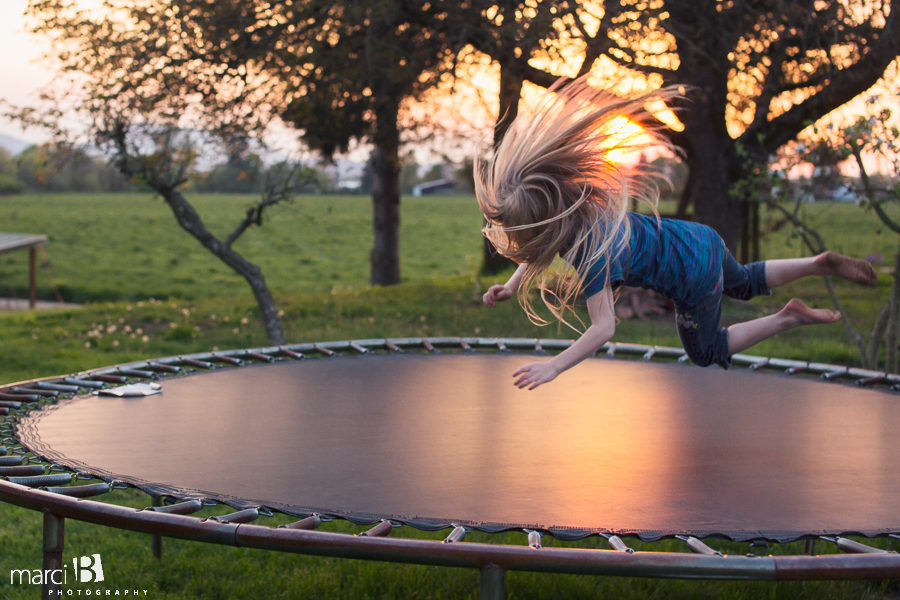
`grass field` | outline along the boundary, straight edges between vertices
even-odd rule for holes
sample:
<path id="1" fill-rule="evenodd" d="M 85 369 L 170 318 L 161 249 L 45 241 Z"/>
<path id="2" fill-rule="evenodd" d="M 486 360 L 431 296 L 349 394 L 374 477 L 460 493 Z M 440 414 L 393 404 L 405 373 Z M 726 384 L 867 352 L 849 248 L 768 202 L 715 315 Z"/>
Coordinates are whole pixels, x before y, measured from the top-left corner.
<path id="1" fill-rule="evenodd" d="M 39 278 L 39 297 L 54 300 L 51 284 L 55 284 L 67 302 L 122 301 L 171 297 L 188 299 L 248 296 L 247 284 L 179 228 L 165 202 L 150 195 L 99 196 L 67 194 L 63 195 L 28 195 L 0 199 L 0 231 L 48 234 L 47 253 L 52 265 L 50 276 L 43 272 Z M 233 247 L 261 266 L 274 295 L 284 296 L 363 287 L 369 283 L 369 254 L 372 245 L 371 200 L 360 196 L 309 196 L 269 209 L 265 225 L 249 229 Z M 404 282 L 474 273 L 480 262 L 480 216 L 472 197 L 444 197 L 436 198 L 406 198 L 402 205 L 401 257 Z M 245 196 L 208 195 L 190 198 L 212 232 L 223 239 L 237 226 L 254 197 Z M 27 295 L 27 253 L 14 253 L 0 257 L 0 296 Z"/>
<path id="2" fill-rule="evenodd" d="M 52 298 L 55 284 L 68 301 L 88 302 L 83 309 L 0 314 L 0 383 L 65 373 L 143 358 L 265 344 L 255 306 L 244 284 L 177 228 L 162 201 L 144 195 L 100 197 L 60 195 L 0 199 L 0 230 L 48 234 L 52 272 L 39 274 L 41 297 Z M 555 326 L 539 328 L 529 323 L 514 304 L 487 311 L 473 300 L 492 280 L 475 280 L 480 252 L 480 219 L 471 197 L 403 199 L 403 285 L 382 289 L 368 288 L 368 252 L 371 244 L 369 200 L 357 197 L 304 197 L 272 214 L 272 221 L 247 233 L 239 247 L 261 265 L 281 308 L 289 342 L 394 336 L 451 335 L 571 337 L 571 333 Z M 166 541 L 164 560 L 155 562 L 146 536 L 69 521 L 66 525 L 66 558 L 101 552 L 110 587 L 149 589 L 148 598 L 461 598 L 477 596 L 477 574 L 473 571 L 316 558 Z M 770 584 L 673 581 L 509 573 L 506 584 L 509 598 L 897 598 L 898 589 L 882 582 Z M 40 514 L 0 504 L 0 598 L 36 598 L 38 590 L 8 585 L 5 577 L 10 568 L 36 568 L 40 561 Z M 853 205 L 820 205 L 807 208 L 831 247 L 852 254 L 894 256 L 896 237 L 877 233 L 873 219 Z M 755 347 L 753 353 L 856 365 L 856 350 L 839 325 L 798 330 Z M 794 294 L 822 307 L 829 303 L 820 281 L 807 281 L 751 303 L 727 303 L 723 319 L 733 323 L 775 310 Z M 856 324 L 868 328 L 889 293 L 890 275 L 882 273 L 876 291 L 838 285 Z M 678 344 L 671 316 L 659 319 L 621 321 L 615 340 L 673 346 Z M 218 233 L 228 231 L 251 200 L 244 197 L 196 197 L 200 211 Z M 25 294 L 27 278 L 24 253 L 0 256 L 0 295 Z M 783 229 L 767 233 L 762 249 L 766 258 L 801 255 L 802 251 Z M 134 490 L 114 492 L 114 502 L 143 507 L 150 499 Z M 467 540 L 524 544 L 522 533 L 494 537 L 470 535 Z M 745 553 L 748 546 L 709 541 L 726 553 Z M 682 544 L 666 542 L 637 548 L 684 551 Z M 442 538 L 448 533 L 426 534 L 404 527 L 398 535 Z M 341 531 L 360 530 L 342 521 L 328 526 Z M 797 545 L 772 550 L 799 554 Z M 606 547 L 592 538 L 580 546 Z"/>

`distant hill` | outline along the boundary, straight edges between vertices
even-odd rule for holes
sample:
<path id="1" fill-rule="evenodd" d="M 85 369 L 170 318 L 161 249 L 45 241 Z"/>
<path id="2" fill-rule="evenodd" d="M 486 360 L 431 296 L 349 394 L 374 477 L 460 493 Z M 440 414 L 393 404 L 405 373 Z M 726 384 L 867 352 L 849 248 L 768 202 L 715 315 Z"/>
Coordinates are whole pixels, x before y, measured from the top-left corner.
<path id="1" fill-rule="evenodd" d="M 11 155 L 16 155 L 32 145 L 31 143 L 23 141 L 13 137 L 2 134 L 0 134 L 0 147 L 4 148 L 9 151 Z"/>

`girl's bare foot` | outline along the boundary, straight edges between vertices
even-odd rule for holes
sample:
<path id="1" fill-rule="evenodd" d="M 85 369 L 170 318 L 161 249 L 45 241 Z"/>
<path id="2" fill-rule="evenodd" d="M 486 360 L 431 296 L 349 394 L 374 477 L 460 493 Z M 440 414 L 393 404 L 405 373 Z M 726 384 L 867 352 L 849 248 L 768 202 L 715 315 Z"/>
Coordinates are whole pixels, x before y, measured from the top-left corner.
<path id="1" fill-rule="evenodd" d="M 816 262 L 821 268 L 824 275 L 831 275 L 843 278 L 859 284 L 871 287 L 875 287 L 877 283 L 877 276 L 873 267 L 868 261 L 847 257 L 836 252 L 828 251 L 816 256 Z"/>
<path id="2" fill-rule="evenodd" d="M 827 309 L 813 309 L 800 300 L 795 298 L 790 300 L 780 312 L 781 316 L 788 318 L 793 322 L 792 325 L 824 324 L 837 322 L 841 317 L 840 313 L 836 311 Z"/>

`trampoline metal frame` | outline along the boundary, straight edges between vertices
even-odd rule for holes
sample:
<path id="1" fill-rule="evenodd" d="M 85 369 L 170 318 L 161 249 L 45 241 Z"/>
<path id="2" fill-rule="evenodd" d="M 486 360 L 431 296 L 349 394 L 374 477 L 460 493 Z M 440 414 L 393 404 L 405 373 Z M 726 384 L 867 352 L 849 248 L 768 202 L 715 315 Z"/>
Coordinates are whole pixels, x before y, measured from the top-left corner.
<path id="1" fill-rule="evenodd" d="M 395 526 L 386 520 L 360 535 L 315 531 L 321 517 L 313 515 L 295 523 L 277 528 L 248 523 L 268 510 L 264 507 L 242 510 L 229 515 L 204 519 L 188 515 L 204 505 L 196 500 L 165 506 L 155 497 L 153 507 L 135 509 L 83 499 L 117 488 L 117 482 L 76 486 L 52 487 L 79 479 L 79 473 L 43 474 L 45 466 L 32 463 L 23 467 L 0 467 L 0 501 L 43 513 L 43 570 L 62 568 L 65 518 L 154 535 L 154 555 L 160 556 L 161 536 L 224 545 L 331 557 L 478 569 L 481 573 L 480 599 L 503 598 L 506 570 L 614 576 L 697 579 L 778 581 L 900 578 L 900 555 L 839 537 L 826 538 L 846 554 L 822 555 L 724 556 L 694 537 L 681 537 L 691 552 L 634 552 L 617 536 L 606 536 L 611 550 L 542 548 L 540 532 L 528 531 L 528 546 L 462 542 L 467 530 L 458 526 L 444 541 L 386 537 Z M 0 413 L 12 411 L 0 425 L 0 444 L 14 445 L 13 453 L 24 457 L 30 451 L 16 438 L 17 411 L 39 401 L 72 391 L 72 387 L 131 381 L 152 377 L 154 372 L 173 372 L 184 367 L 209 368 L 213 361 L 238 366 L 245 361 L 271 361 L 278 357 L 301 359 L 307 354 L 366 353 L 376 350 L 395 352 L 418 347 L 436 353 L 442 348 L 545 351 L 566 349 L 572 341 L 493 338 L 407 338 L 342 341 L 196 354 L 129 363 L 68 376 L 37 379 L 0 387 Z M 805 372 L 827 379 L 852 378 L 858 386 L 886 386 L 900 390 L 900 376 L 839 366 L 738 354 L 732 362 L 752 369 L 779 368 L 790 374 Z M 609 343 L 600 350 L 610 356 L 624 354 L 686 361 L 683 349 Z M 44 582 L 43 598 L 57 597 L 62 586 Z"/>

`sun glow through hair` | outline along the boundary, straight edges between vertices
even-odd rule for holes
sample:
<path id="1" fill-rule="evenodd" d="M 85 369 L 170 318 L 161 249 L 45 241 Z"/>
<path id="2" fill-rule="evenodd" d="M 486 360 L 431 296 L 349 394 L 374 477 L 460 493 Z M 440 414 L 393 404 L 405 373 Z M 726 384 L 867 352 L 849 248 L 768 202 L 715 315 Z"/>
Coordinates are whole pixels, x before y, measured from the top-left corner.
<path id="1" fill-rule="evenodd" d="M 519 289 L 519 301 L 532 322 L 546 324 L 531 305 L 530 288 L 537 284 L 543 301 L 555 318 L 576 330 L 565 318 L 582 288 L 585 275 L 595 263 L 605 259 L 607 284 L 609 277 L 609 262 L 626 249 L 611 233 L 622 230 L 626 241 L 631 233 L 626 214 L 630 200 L 647 204 L 657 216 L 658 179 L 644 163 L 633 167 L 621 161 L 625 155 L 653 147 L 673 148 L 662 132 L 663 125 L 655 119 L 648 106 L 657 107 L 680 96 L 676 88 L 665 88 L 646 93 L 624 96 L 615 94 L 584 76 L 574 81 L 560 80 L 535 102 L 523 108 L 488 161 L 475 162 L 475 187 L 479 206 L 487 222 L 483 232 L 500 254 L 526 266 Z M 578 268 L 554 273 L 551 268 L 557 254 Z"/>

